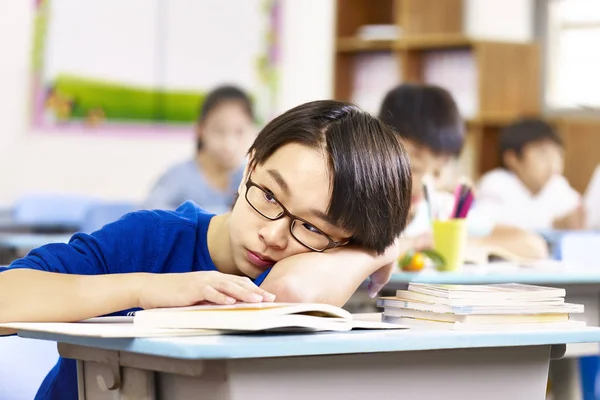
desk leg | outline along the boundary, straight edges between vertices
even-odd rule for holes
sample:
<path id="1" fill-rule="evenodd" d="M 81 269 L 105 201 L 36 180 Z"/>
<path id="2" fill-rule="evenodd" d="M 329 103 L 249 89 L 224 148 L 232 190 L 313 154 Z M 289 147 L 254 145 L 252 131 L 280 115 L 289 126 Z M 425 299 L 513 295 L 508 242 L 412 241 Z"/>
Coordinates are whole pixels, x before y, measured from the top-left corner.
<path id="1" fill-rule="evenodd" d="M 154 376 L 154 372 L 138 368 L 122 367 L 120 369 L 121 384 L 119 388 L 114 390 L 107 389 L 107 377 L 110 373 L 109 369 L 107 365 L 91 361 L 83 362 L 78 360 L 78 390 L 79 400 L 156 400 L 156 393 Z"/>
<path id="2" fill-rule="evenodd" d="M 552 382 L 552 400 L 582 400 L 582 394 L 578 364 L 579 360 L 573 357 L 556 360 L 552 360 L 550 371 L 550 378 Z"/>

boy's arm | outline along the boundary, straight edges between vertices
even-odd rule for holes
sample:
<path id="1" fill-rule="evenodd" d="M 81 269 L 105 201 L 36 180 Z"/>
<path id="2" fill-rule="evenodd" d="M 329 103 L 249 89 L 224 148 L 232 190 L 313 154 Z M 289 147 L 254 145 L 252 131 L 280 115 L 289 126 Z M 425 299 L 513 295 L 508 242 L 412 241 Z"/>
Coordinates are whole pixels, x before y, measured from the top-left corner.
<path id="1" fill-rule="evenodd" d="M 136 307 L 138 288 L 142 280 L 140 274 L 101 275 L 96 276 L 61 274 L 32 269 L 16 268 L 0 272 L 0 323 L 18 321 L 25 322 L 32 321 L 41 322 L 74 321 Z"/>
<path id="2" fill-rule="evenodd" d="M 365 280 L 371 276 L 371 281 L 369 285 L 369 292 L 372 297 L 388 282 L 395 265 L 395 261 L 402 250 L 406 250 L 407 245 L 405 240 L 400 239 L 386 250 L 384 254 L 379 256 L 375 254 L 356 247 L 349 246 L 322 253 L 313 252 L 296 255 L 278 262 L 261 285 L 261 288 L 276 295 L 277 302 L 310 302 L 325 303 L 342 306 Z"/>
<path id="3" fill-rule="evenodd" d="M 152 243 L 157 244 L 157 231 L 155 223 L 149 213 L 131 213 L 119 220 L 90 235 L 82 234 L 75 234 L 69 244 L 60 243 L 46 245 L 31 251 L 27 256 L 12 263 L 8 269 L 0 269 L 0 321 L 70 321 L 113 312 L 137 306 L 137 286 L 141 281 L 141 274 L 124 274 L 124 272 L 151 272 L 156 255 L 156 249 L 152 249 Z"/>
<path id="4" fill-rule="evenodd" d="M 478 240 L 481 244 L 496 247 L 501 247 L 521 257 L 540 259 L 549 257 L 548 245 L 541 235 L 515 227 L 505 225 L 497 224 L 489 235 L 479 238 L 475 238 L 472 240 Z"/>
<path id="5" fill-rule="evenodd" d="M 76 234 L 69 244 L 51 244 L 34 250 L 26 257 L 16 261 L 8 268 L 0 268 L 0 322 L 56 321 L 75 321 L 137 307 L 147 308 L 185 306 L 204 301 L 229 305 L 237 300 L 249 302 L 272 301 L 272 296 L 256 286 L 247 278 L 219 273 L 215 271 L 163 274 L 161 252 L 166 250 L 161 245 L 160 229 L 153 213 L 137 211 L 109 225 L 91 235 Z"/>

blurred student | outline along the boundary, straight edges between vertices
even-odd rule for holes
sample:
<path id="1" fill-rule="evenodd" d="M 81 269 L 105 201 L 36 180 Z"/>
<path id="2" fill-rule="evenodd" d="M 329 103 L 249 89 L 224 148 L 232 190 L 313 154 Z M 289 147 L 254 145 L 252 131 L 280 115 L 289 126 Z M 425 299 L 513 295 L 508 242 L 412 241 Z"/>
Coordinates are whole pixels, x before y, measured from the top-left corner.
<path id="1" fill-rule="evenodd" d="M 232 206 L 237 187 L 242 179 L 246 153 L 254 137 L 255 132 L 253 106 L 249 96 L 240 89 L 232 86 L 222 86 L 209 93 L 202 105 L 196 126 L 197 150 L 194 158 L 173 166 L 160 177 L 151 190 L 144 204 L 145 209 L 175 209 L 184 202 L 189 200 L 193 201 L 206 210 L 213 213 L 222 213 L 228 211 Z"/>
<path id="2" fill-rule="evenodd" d="M 409 223 L 404 233 L 405 238 L 412 240 L 412 247 L 417 250 L 432 246 L 431 218 L 424 196 L 423 185 L 427 178 L 439 176 L 452 160 L 459 156 L 465 140 L 465 127 L 456 104 L 449 92 L 441 87 L 415 84 L 402 84 L 389 91 L 383 100 L 379 116 L 383 122 L 393 127 L 400 136 L 410 159 L 413 182 Z M 520 229 L 497 223 L 492 216 L 476 205 L 469 213 L 467 220 L 470 242 L 487 246 L 500 247 L 522 257 L 539 258 L 547 257 L 548 251 L 547 246 L 541 236 Z M 454 199 L 450 193 L 434 191 L 431 201 L 436 214 L 443 218 L 448 216 L 452 210 Z"/>
<path id="3" fill-rule="evenodd" d="M 483 175 L 479 183 L 478 198 L 482 206 L 490 212 L 499 223 L 532 230 L 563 229 L 583 229 L 585 224 L 585 215 L 580 194 L 571 187 L 563 174 L 563 145 L 561 139 L 550 125 L 540 119 L 522 119 L 507 127 L 502 132 L 500 138 L 500 155 L 502 166 Z"/>

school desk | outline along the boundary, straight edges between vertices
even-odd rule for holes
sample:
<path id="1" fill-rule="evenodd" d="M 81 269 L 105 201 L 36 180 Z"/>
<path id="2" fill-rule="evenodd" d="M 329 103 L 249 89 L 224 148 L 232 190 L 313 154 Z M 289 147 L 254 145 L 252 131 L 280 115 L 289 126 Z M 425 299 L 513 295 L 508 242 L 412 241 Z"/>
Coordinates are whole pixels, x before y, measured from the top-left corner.
<path id="1" fill-rule="evenodd" d="M 9 264 L 16 259 L 25 255 L 31 250 L 49 243 L 67 243 L 72 235 L 64 234 L 45 234 L 23 233 L 0 233 L 0 265 L 5 264 Z"/>
<path id="2" fill-rule="evenodd" d="M 459 273 L 428 271 L 417 273 L 407 273 L 401 272 L 393 274 L 385 290 L 405 289 L 409 282 L 447 284 L 474 284 L 517 283 L 552 286 L 566 289 L 566 301 L 573 303 L 584 304 L 585 310 L 583 314 L 574 314 L 572 319 L 585 320 L 588 326 L 600 327 L 600 270 L 578 269 L 571 265 L 554 264 L 546 269 L 533 269 L 499 264 L 495 266 L 469 266 Z M 581 399 L 580 386 L 580 381 L 577 357 L 600 354 L 600 348 L 597 342 L 585 344 L 570 344 L 567 349 L 565 358 L 552 363 L 552 374 L 555 391 L 554 400 L 564 399 L 575 400 Z"/>
<path id="3" fill-rule="evenodd" d="M 47 234 L 71 233 L 80 230 L 80 224 L 63 223 L 57 222 L 58 223 L 26 222 L 22 222 L 14 219 L 13 216 L 6 213 L 0 210 L 0 232 L 10 234 L 34 233 Z"/>
<path id="4" fill-rule="evenodd" d="M 544 399 L 550 359 L 562 357 L 567 343 L 600 342 L 600 328 L 580 328 L 575 330 L 541 331 L 468 332 L 435 330 L 361 331 L 334 333 L 234 335 L 150 339 L 109 339 L 69 336 L 20 330 L 19 336 L 58 342 L 59 354 L 78 361 L 79 399 L 213 399 L 217 400 L 318 399 L 354 399 L 399 397 L 405 400 L 440 399 Z"/>
<path id="5" fill-rule="evenodd" d="M 45 234 L 23 233 L 0 233 L 0 248 L 9 248 L 21 251 L 28 251 L 46 244 L 53 243 L 66 243 L 70 240 L 71 236 L 70 234 Z"/>

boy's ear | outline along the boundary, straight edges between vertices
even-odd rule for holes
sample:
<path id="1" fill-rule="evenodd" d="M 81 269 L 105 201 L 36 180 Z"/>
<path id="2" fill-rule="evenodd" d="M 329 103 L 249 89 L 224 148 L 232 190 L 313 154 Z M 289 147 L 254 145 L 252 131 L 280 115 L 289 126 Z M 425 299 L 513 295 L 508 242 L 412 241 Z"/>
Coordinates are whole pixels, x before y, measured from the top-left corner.
<path id="1" fill-rule="evenodd" d="M 251 152 L 247 159 L 246 166 L 245 165 L 243 176 L 238 188 L 238 193 L 241 197 L 243 195 L 243 191 L 245 187 L 245 185 L 250 175 L 254 168 L 253 169 L 252 163 L 253 165 L 254 152 Z"/>
<path id="2" fill-rule="evenodd" d="M 502 162 L 507 168 L 512 170 L 513 169 L 518 165 L 519 160 L 517 154 L 512 150 L 506 150 L 502 155 Z"/>
<path id="3" fill-rule="evenodd" d="M 194 132 L 195 130 L 196 137 L 198 140 L 202 140 L 204 135 L 204 124 L 201 122 L 197 122 L 194 127 Z"/>

